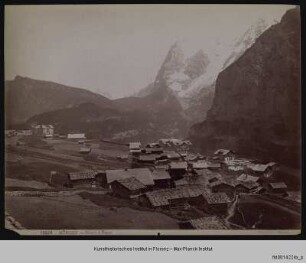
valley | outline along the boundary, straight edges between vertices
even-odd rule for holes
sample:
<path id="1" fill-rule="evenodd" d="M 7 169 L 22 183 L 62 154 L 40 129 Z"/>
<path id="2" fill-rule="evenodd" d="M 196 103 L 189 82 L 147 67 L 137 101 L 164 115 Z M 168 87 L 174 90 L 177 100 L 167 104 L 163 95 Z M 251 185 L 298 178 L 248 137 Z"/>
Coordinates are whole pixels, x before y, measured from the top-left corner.
<path id="1" fill-rule="evenodd" d="M 78 230 L 80 234 L 87 231 L 127 231 L 131 230 L 152 231 L 156 234 L 172 231 L 177 234 L 184 233 L 195 235 L 234 233 L 243 235 L 263 230 L 270 234 L 298 234 L 301 228 L 301 146 L 302 142 L 301 125 L 300 19 L 298 8 L 288 9 L 280 21 L 268 22 L 260 18 L 230 45 L 216 41 L 211 49 L 201 48 L 188 53 L 179 41 L 172 44 L 159 67 L 153 81 L 148 81 L 146 86 L 128 96 L 110 99 L 98 93 L 49 81 L 34 79 L 17 75 L 13 80 L 6 80 L 5 87 L 5 190 L 6 227 L 18 233 L 34 233 L 40 235 L 54 231 Z M 122 81 L 122 89 L 127 88 L 126 82 Z"/>

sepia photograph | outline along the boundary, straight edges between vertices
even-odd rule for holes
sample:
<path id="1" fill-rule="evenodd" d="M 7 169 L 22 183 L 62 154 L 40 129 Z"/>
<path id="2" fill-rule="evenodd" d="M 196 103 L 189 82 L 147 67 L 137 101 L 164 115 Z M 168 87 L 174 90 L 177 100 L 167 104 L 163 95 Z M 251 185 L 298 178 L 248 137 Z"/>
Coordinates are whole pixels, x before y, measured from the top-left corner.
<path id="1" fill-rule="evenodd" d="M 301 172 L 301 30 L 300 7 L 293 5 L 227 4 L 173 5 L 110 4 L 106 5 L 5 5 L 4 58 L 5 82 L 4 92 L 5 120 L 5 228 L 22 235 L 182 235 L 299 235 L 302 227 Z"/>

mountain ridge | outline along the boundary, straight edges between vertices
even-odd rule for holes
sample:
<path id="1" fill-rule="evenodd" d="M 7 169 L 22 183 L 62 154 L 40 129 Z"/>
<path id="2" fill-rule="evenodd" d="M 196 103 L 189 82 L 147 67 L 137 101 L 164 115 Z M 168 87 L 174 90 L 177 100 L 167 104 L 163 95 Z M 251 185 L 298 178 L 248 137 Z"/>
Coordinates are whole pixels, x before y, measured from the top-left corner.
<path id="1" fill-rule="evenodd" d="M 299 13 L 295 8 L 285 14 L 279 23 L 272 26 L 262 34 L 248 50 L 237 60 L 221 72 L 217 77 L 215 95 L 211 109 L 208 111 L 206 120 L 193 126 L 189 133 L 190 138 L 202 149 L 213 151 L 215 148 L 226 147 L 248 154 L 260 154 L 263 158 L 272 157 L 281 162 L 288 162 L 294 165 L 299 165 L 300 127 L 300 73 L 299 66 L 300 56 Z"/>

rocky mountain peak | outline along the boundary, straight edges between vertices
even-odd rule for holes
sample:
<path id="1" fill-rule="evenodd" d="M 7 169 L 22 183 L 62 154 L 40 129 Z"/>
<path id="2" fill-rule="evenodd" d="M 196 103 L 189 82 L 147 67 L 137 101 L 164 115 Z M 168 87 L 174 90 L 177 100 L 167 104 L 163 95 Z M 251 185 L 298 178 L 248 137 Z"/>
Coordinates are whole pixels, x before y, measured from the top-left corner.
<path id="1" fill-rule="evenodd" d="M 296 165 L 298 161 L 300 140 L 300 57 L 300 23 L 298 10 L 294 9 L 287 12 L 279 23 L 271 27 L 259 36 L 255 43 L 233 63 L 222 71 L 218 76 L 216 83 L 215 95 L 212 107 L 208 112 L 206 120 L 192 128 L 190 134 L 194 141 L 207 149 L 212 148 L 227 147 L 242 153 L 273 158 L 278 161 Z"/>
<path id="2" fill-rule="evenodd" d="M 209 63 L 209 59 L 202 49 L 201 49 L 198 51 L 191 57 L 186 60 L 186 66 L 184 72 L 184 73 L 192 79 L 194 79 L 200 76 L 206 72 L 207 67 Z"/>

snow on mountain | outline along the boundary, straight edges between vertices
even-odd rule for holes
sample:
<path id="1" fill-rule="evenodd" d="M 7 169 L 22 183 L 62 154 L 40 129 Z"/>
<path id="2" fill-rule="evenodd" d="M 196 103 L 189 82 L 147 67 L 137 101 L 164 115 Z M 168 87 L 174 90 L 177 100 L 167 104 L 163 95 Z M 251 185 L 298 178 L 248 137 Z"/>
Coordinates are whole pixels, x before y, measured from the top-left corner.
<path id="1" fill-rule="evenodd" d="M 267 29 L 272 25 L 262 19 L 259 19 L 256 23 L 251 26 L 241 37 L 236 40 L 232 47 L 232 53 L 228 56 L 223 65 L 223 68 L 225 68 L 237 60 L 244 52 L 247 49 L 252 45 L 254 44 L 256 39 Z"/>
<path id="2" fill-rule="evenodd" d="M 191 81 L 188 86 L 188 88 L 182 89 L 178 94 L 179 97 L 188 98 L 198 96 L 200 92 L 203 95 L 207 94 L 213 91 L 214 84 L 216 80 L 219 73 L 228 66 L 237 60 L 247 49 L 253 45 L 258 37 L 273 24 L 278 22 L 276 21 L 266 21 L 260 18 L 258 21 L 245 31 L 243 35 L 238 38 L 231 44 L 223 44 L 217 41 L 207 52 L 208 54 L 208 58 L 210 62 L 207 67 L 205 73 Z M 202 89 L 207 89 L 206 91 Z"/>
<path id="3" fill-rule="evenodd" d="M 183 43 L 176 42 L 170 49 L 162 65 L 161 66 L 154 82 L 138 92 L 136 96 L 141 97 L 145 96 L 153 92 L 160 87 L 166 87 L 170 89 L 177 98 L 184 110 L 191 107 L 196 110 L 203 110 L 196 107 L 208 101 L 203 97 L 209 97 L 209 103 L 213 98 L 215 83 L 219 73 L 235 61 L 249 48 L 253 45 L 258 37 L 268 28 L 273 24 L 277 23 L 277 21 L 268 21 L 260 19 L 246 30 L 243 34 L 232 41 L 232 43 L 224 43 L 218 40 L 207 40 L 205 51 L 201 49 L 195 52 L 191 56 L 186 57 L 187 52 L 189 56 L 191 52 L 184 49 Z"/>

